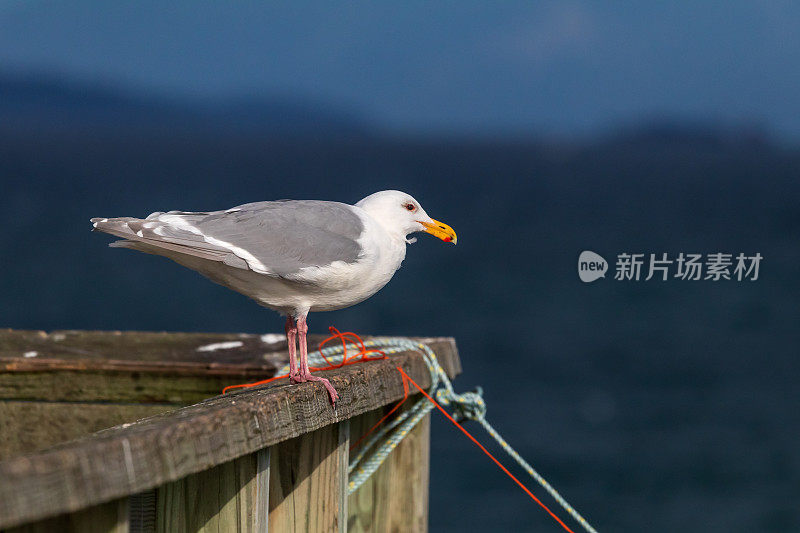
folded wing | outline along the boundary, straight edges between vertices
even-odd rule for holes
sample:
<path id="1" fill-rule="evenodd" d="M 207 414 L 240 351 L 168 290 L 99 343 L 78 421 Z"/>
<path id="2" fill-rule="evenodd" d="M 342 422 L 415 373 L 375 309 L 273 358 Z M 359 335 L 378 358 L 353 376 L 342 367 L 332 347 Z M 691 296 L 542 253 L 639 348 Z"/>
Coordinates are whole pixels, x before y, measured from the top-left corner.
<path id="1" fill-rule="evenodd" d="M 110 246 L 129 248 L 158 255 L 184 254 L 212 261 L 219 261 L 236 268 L 249 269 L 262 274 L 279 277 L 291 276 L 304 268 L 325 266 L 337 261 L 354 263 L 362 252 L 358 240 L 364 229 L 362 221 L 351 206 L 337 202 L 288 200 L 250 203 L 223 211 L 207 212 L 155 212 L 145 219 L 129 218 L 95 218 L 91 220 L 95 229 L 123 238 Z"/>

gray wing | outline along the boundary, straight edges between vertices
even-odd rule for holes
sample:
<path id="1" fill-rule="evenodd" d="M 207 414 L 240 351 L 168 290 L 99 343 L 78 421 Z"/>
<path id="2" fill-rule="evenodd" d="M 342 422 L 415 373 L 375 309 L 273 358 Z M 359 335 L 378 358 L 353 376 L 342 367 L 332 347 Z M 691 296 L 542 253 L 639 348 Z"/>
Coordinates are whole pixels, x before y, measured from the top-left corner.
<path id="1" fill-rule="evenodd" d="M 145 219 L 125 218 L 95 218 L 91 220 L 96 230 L 112 234 L 126 239 L 110 244 L 161 255 L 185 254 L 213 261 L 220 261 L 234 267 L 253 270 L 259 273 L 280 276 L 290 275 L 305 267 L 324 266 L 336 261 L 355 262 L 361 253 L 361 248 L 357 241 L 363 231 L 363 223 L 351 206 L 337 202 L 284 200 L 251 203 L 216 212 L 155 212 Z"/>

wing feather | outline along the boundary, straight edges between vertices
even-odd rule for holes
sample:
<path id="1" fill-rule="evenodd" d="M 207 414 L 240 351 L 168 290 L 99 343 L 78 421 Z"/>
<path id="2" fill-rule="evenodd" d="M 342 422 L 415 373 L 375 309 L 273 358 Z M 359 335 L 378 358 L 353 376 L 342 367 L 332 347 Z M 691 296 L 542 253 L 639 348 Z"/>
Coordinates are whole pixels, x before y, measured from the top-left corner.
<path id="1" fill-rule="evenodd" d="M 96 218 L 91 220 L 95 229 L 123 238 L 111 245 L 160 255 L 185 254 L 213 261 L 220 261 L 233 267 L 253 270 L 267 275 L 284 276 L 291 275 L 304 268 L 325 266 L 336 261 L 355 262 L 362 252 L 358 240 L 364 228 L 360 218 L 349 205 L 334 202 L 314 201 L 275 201 L 245 204 L 224 211 L 208 212 L 156 212 L 143 219 L 125 217 L 108 219 Z"/>

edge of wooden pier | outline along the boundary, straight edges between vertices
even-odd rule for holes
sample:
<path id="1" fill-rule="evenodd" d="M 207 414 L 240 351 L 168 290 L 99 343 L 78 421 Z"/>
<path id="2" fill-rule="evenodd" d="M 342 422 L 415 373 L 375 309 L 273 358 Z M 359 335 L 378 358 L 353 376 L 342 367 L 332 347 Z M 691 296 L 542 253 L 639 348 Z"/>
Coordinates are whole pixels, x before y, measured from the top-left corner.
<path id="1" fill-rule="evenodd" d="M 347 466 L 351 427 L 356 438 L 381 414 L 380 409 L 402 398 L 404 391 L 398 365 L 422 386 L 430 386 L 430 374 L 420 352 L 403 352 L 382 360 L 339 368 L 325 373 L 341 396 L 334 410 L 322 385 L 311 383 L 291 385 L 282 380 L 264 387 L 238 391 L 108 429 L 36 452 L 0 460 L 0 530 L 69 513 L 71 524 L 93 508 L 93 522 L 101 524 L 90 531 L 128 531 L 139 498 L 156 497 L 161 522 L 156 530 L 189 530 L 185 521 L 202 513 L 192 495 L 202 488 L 203 475 L 225 480 L 230 494 L 218 502 L 219 513 L 199 518 L 207 521 L 220 520 L 226 511 L 233 518 L 241 512 L 255 514 L 261 521 L 235 531 L 267 531 L 265 501 L 273 512 L 278 499 L 299 498 L 308 503 L 312 498 L 339 499 L 336 513 L 284 517 L 289 521 L 274 530 L 315 530 L 309 520 L 328 520 L 316 530 L 328 530 L 333 515 L 339 531 L 347 530 Z M 39 351 L 46 357 L 21 358 L 18 347 L 31 347 L 13 336 L 19 332 L 0 331 L 0 401 L 11 389 L 2 385 L 14 373 L 73 371 L 76 366 L 110 375 L 126 374 L 139 364 L 141 371 L 193 373 L 209 362 L 172 359 L 175 364 L 169 369 L 146 357 L 137 361 L 130 355 L 136 344 L 125 344 L 127 353 L 111 359 L 106 349 L 92 365 L 92 356 L 47 355 L 47 341 L 39 332 L 22 332 L 44 339 Z M 281 350 L 265 354 L 264 346 L 254 344 L 257 336 L 235 335 L 245 350 L 253 343 L 257 359 L 233 361 L 210 370 L 227 376 L 259 374 L 263 379 L 282 364 Z M 450 378 L 462 370 L 453 338 L 416 338 L 432 349 Z M 424 462 L 424 480 L 410 472 L 408 482 L 424 494 L 427 515 L 427 439 L 429 423 L 426 417 L 413 440 L 425 439 L 423 452 L 410 448 L 406 453 L 413 461 Z M 222 337 L 208 334 L 176 334 L 196 357 L 198 342 L 212 342 Z M 297 487 L 312 475 L 324 475 L 338 479 L 334 487 Z M 290 468 L 293 482 L 269 483 L 270 468 L 273 476 Z M 123 334 L 115 336 L 154 335 L 176 340 L 168 334 Z M 305 472 L 298 472 L 298 458 L 304 464 Z M 389 520 L 392 513 L 383 509 L 384 519 Z M 358 494 L 350 498 L 354 505 L 359 503 Z M 98 338 L 114 334 L 94 333 Z M 313 495 L 307 491 L 323 491 Z"/>

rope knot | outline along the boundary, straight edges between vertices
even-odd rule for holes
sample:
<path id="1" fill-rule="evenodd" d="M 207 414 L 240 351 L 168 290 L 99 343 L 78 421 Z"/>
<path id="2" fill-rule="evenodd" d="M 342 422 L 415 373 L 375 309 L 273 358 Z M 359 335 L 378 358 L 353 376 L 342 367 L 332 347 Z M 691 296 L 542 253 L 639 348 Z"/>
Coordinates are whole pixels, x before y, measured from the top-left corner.
<path id="1" fill-rule="evenodd" d="M 474 420 L 480 420 L 484 418 L 487 408 L 482 396 L 484 392 L 480 386 L 473 391 L 458 394 L 453 391 L 446 388 L 441 388 L 436 391 L 436 398 L 441 404 L 450 406 L 453 411 L 453 418 L 459 421 L 467 419 Z"/>

